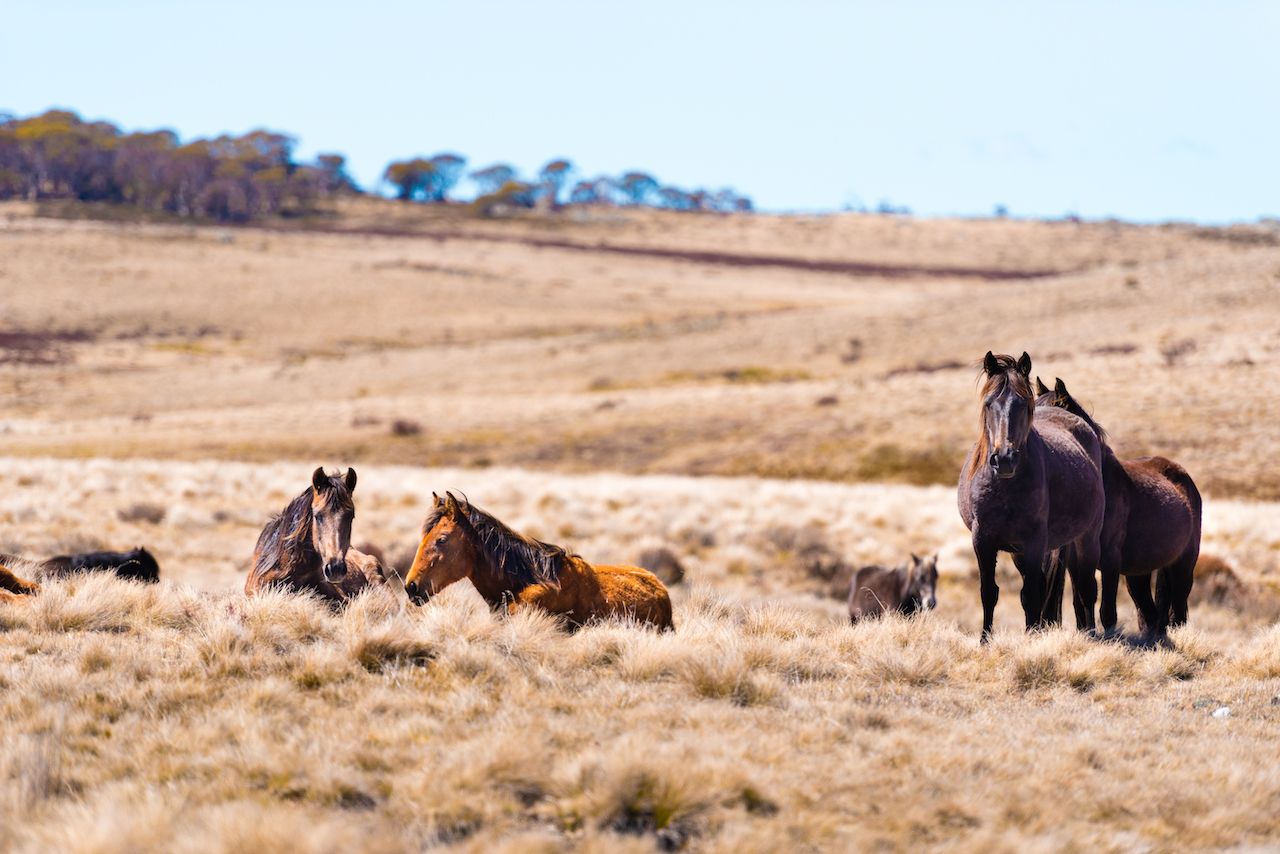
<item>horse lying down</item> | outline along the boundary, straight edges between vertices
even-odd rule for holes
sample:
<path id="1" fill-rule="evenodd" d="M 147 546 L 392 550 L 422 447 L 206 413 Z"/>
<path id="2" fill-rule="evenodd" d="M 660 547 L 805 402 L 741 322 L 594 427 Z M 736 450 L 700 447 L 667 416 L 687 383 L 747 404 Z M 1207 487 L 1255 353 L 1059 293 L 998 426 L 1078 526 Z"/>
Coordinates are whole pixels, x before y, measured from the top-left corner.
<path id="1" fill-rule="evenodd" d="M 39 589 L 39 585 L 32 582 L 24 582 L 14 572 L 28 572 L 43 580 L 68 577 L 75 574 L 93 572 L 111 572 L 122 578 L 154 583 L 159 581 L 159 566 L 154 556 L 142 546 L 128 551 L 101 551 L 57 556 L 44 560 L 29 559 L 17 555 L 0 554 L 0 566 L 5 567 L 10 579 L 17 579 L 18 585 L 11 581 L 0 586 L 12 593 L 26 595 L 17 588 L 24 584 L 34 588 L 31 592 Z"/>
<path id="2" fill-rule="evenodd" d="M 7 602 L 20 602 L 40 592 L 40 584 L 19 577 L 6 566 L 0 564 L 0 603 Z"/>
<path id="3" fill-rule="evenodd" d="M 433 507 L 423 525 L 419 547 L 406 580 L 405 591 L 415 604 L 421 605 L 453 583 L 468 578 L 491 608 L 513 612 L 528 607 L 563 617 L 569 629 L 578 628 L 594 620 L 608 618 L 632 619 L 664 631 L 674 630 L 672 607 L 666 586 L 651 572 L 635 566 L 594 565 L 561 547 L 520 534 L 470 502 L 447 493 L 443 499 L 435 495 Z"/>
<path id="4" fill-rule="evenodd" d="M 87 572 L 113 572 L 121 578 L 152 583 L 159 582 L 160 569 L 156 558 L 143 546 L 127 551 L 103 551 L 55 556 L 40 563 L 42 576 L 47 578 L 60 577 Z"/>
<path id="5" fill-rule="evenodd" d="M 344 477 L 330 476 L 320 467 L 313 474 L 311 484 L 290 502 L 261 532 L 253 556 L 253 566 L 245 585 L 245 594 L 251 596 L 270 588 L 313 593 L 335 606 L 344 603 L 368 587 L 385 583 L 385 569 L 380 561 L 351 547 L 351 533 L 355 512 L 353 494 L 357 480 L 356 472 L 349 468 Z"/>
<path id="6" fill-rule="evenodd" d="M 864 567 L 858 570 L 851 581 L 848 602 L 849 615 L 852 623 L 895 611 L 906 616 L 936 607 L 937 553 L 930 557 L 923 559 L 912 553 L 909 563 L 894 568 L 877 565 Z"/>

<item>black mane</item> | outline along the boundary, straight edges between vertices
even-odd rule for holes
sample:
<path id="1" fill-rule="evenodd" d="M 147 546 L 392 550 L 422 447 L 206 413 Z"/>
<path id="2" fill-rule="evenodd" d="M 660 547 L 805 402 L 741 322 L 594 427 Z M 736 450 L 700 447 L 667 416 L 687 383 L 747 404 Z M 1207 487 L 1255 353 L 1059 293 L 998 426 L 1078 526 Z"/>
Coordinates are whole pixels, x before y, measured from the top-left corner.
<path id="1" fill-rule="evenodd" d="M 476 535 L 480 551 L 493 571 L 509 582 L 515 592 L 534 584 L 543 584 L 553 587 L 559 587 L 559 578 L 565 561 L 574 556 L 563 548 L 518 533 L 487 512 L 464 500 L 456 502 Z M 430 531 L 446 513 L 446 507 L 442 504 L 433 509 L 424 522 L 423 533 Z"/>

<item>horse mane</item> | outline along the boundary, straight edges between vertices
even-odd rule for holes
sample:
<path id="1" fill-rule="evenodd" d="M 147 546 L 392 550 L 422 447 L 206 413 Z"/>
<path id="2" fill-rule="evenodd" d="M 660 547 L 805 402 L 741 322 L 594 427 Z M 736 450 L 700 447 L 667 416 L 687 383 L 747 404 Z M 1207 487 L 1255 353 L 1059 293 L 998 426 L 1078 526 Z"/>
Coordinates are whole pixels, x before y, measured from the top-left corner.
<path id="1" fill-rule="evenodd" d="M 987 373 L 984 364 L 979 370 L 979 380 L 985 378 L 980 395 L 983 400 L 994 394 L 1001 394 L 1010 388 L 1016 394 L 1028 400 L 1031 407 L 1031 417 L 1034 418 L 1034 408 L 1037 402 L 1029 377 L 1023 374 L 1017 365 L 1017 359 L 1009 355 L 1001 354 L 994 356 L 997 366 L 997 373 Z M 969 476 L 973 476 L 987 456 L 989 447 L 985 421 L 980 410 L 980 434 L 977 447 L 971 459 L 968 471 Z"/>
<path id="2" fill-rule="evenodd" d="M 1109 435 L 1106 429 L 1096 421 L 1090 412 L 1083 407 L 1063 385 L 1061 392 L 1056 389 L 1041 395 L 1041 400 L 1047 399 L 1048 404 L 1063 409 L 1080 418 L 1095 432 L 1102 443 L 1109 446 Z"/>
<path id="3" fill-rule="evenodd" d="M 288 572 L 314 553 L 311 540 L 311 531 L 313 518 L 312 505 L 313 488 L 309 486 L 287 504 L 282 512 L 273 517 L 264 528 L 259 537 L 257 544 L 258 561 L 254 568 L 255 573 L 269 572 L 283 566 Z M 337 477 L 329 477 L 331 488 L 325 491 L 326 505 L 354 509 L 354 502 L 342 479 Z"/>
<path id="4" fill-rule="evenodd" d="M 543 542 L 515 531 L 489 513 L 464 499 L 456 502 L 476 536 L 480 550 L 492 570 L 513 586 L 516 592 L 536 583 L 558 588 L 560 575 L 566 560 L 575 556 L 562 547 Z M 423 535 L 430 531 L 446 513 L 446 507 L 443 502 L 430 511 L 423 525 Z"/>

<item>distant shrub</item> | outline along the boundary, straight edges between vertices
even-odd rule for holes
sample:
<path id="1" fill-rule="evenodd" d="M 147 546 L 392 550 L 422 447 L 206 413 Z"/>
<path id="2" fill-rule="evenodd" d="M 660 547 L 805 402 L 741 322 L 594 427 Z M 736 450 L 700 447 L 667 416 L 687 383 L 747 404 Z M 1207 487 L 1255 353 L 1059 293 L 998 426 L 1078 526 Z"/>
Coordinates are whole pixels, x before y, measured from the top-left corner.
<path id="1" fill-rule="evenodd" d="M 409 437 L 418 435 L 422 433 L 422 428 L 421 424 L 415 421 L 406 419 L 395 419 L 391 425 L 390 431 L 393 436 L 400 437 Z"/>
<path id="2" fill-rule="evenodd" d="M 166 508 L 157 504 L 141 502 L 119 510 L 117 514 L 120 520 L 126 522 L 143 522 L 154 525 L 162 522 L 166 515 Z"/>

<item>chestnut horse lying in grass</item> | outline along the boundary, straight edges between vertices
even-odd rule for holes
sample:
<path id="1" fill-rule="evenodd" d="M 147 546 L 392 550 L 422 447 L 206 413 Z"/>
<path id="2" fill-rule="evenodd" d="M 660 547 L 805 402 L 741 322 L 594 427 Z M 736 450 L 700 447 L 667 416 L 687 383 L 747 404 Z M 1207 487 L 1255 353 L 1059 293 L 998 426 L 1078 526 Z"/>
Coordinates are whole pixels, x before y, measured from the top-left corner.
<path id="1" fill-rule="evenodd" d="M 407 578 L 406 591 L 415 604 L 423 604 L 447 586 L 468 577 L 480 594 L 495 609 L 505 605 L 510 613 L 527 606 L 564 616 L 571 627 L 579 627 L 594 619 L 610 617 L 633 618 L 665 630 L 674 630 L 672 607 L 666 586 L 652 573 L 639 567 L 593 565 L 561 548 L 519 534 L 483 510 L 448 493 L 444 499 L 434 495 L 434 507 L 423 524 L 421 541 Z"/>
<path id="2" fill-rule="evenodd" d="M 314 592 L 331 603 L 343 603 L 365 588 L 385 581 L 381 564 L 375 559 L 350 547 L 350 534 L 355 513 L 352 495 L 356 484 L 356 472 L 349 468 L 344 478 L 331 477 L 318 467 L 313 474 L 311 485 L 290 502 L 262 531 L 255 548 L 252 569 L 246 581 L 245 593 L 251 596 L 267 588 L 281 588 L 301 592 Z"/>
<path id="3" fill-rule="evenodd" d="M 1094 429 L 1102 444 L 1102 470 L 1106 503 L 1101 539 L 1101 571 L 1102 575 L 1100 621 L 1106 635 L 1115 634 L 1117 619 L 1116 606 L 1119 578 L 1123 575 L 1140 619 L 1140 629 L 1149 641 L 1164 641 L 1168 628 L 1185 624 L 1201 539 L 1202 500 L 1194 481 L 1182 466 L 1161 456 L 1119 460 L 1109 446 L 1107 433 L 1069 393 L 1062 379 L 1057 379 L 1052 392 L 1037 379 L 1037 392 L 1044 403 L 1064 409 L 1082 419 Z M 1152 601 L 1151 578 L 1156 572 L 1156 599 Z"/>
<path id="4" fill-rule="evenodd" d="M 40 591 L 40 585 L 34 582 L 23 579 L 17 576 L 5 566 L 0 565 L 0 602 L 20 602 L 25 597 L 33 595 Z"/>

